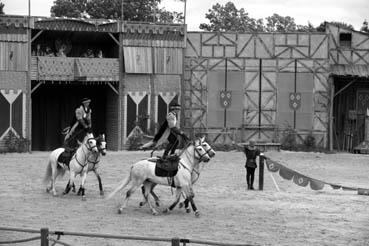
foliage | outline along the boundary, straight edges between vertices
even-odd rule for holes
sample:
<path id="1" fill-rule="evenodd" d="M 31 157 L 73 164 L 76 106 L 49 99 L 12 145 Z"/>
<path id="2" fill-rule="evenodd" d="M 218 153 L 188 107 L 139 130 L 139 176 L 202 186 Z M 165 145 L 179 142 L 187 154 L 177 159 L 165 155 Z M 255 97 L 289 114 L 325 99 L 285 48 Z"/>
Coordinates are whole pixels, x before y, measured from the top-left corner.
<path id="1" fill-rule="evenodd" d="M 61 16 L 78 18 L 81 17 L 90 18 L 117 19 L 121 18 L 122 0 L 55 0 L 54 4 L 51 8 L 51 15 L 61 17 Z M 135 21 L 161 22 L 170 23 L 179 22 L 183 21 L 183 13 L 170 12 L 163 8 L 159 9 L 158 6 L 161 0 L 142 0 L 138 1 L 132 0 L 125 0 L 123 4 L 124 20 Z"/>
<path id="2" fill-rule="evenodd" d="M 315 149 L 316 145 L 316 141 L 315 137 L 312 133 L 311 131 L 305 138 L 303 142 L 304 146 L 308 149 Z"/>
<path id="3" fill-rule="evenodd" d="M 323 22 L 315 28 L 309 21 L 307 25 L 297 25 L 294 18 L 289 16 L 282 16 L 275 13 L 271 16 L 266 17 L 265 20 L 261 19 L 255 19 L 249 16 L 249 15 L 244 8 L 238 9 L 233 2 L 227 2 L 224 6 L 218 3 L 212 6 L 205 15 L 211 24 L 201 23 L 199 28 L 206 31 L 219 31 L 242 32 L 251 32 L 255 31 L 260 32 L 325 32 L 325 22 Z M 354 30 L 353 25 L 342 22 L 332 21 L 329 22 L 337 26 Z M 364 21 L 362 31 L 369 30 L 366 21 Z M 366 28 L 364 27 L 366 22 Z"/>
<path id="4" fill-rule="evenodd" d="M 328 23 L 330 23 L 336 26 L 343 28 L 348 28 L 346 29 L 354 30 L 354 27 L 350 24 L 345 23 L 343 22 L 331 21 Z M 325 32 L 326 22 L 322 22 L 317 28 L 316 26 L 316 31 L 319 32 Z"/>
<path id="5" fill-rule="evenodd" d="M 228 2 L 223 6 L 218 3 L 212 6 L 212 7 L 205 16 L 210 22 L 210 24 L 202 23 L 200 25 L 200 29 L 211 31 L 226 31 L 243 32 L 258 31 L 262 31 L 262 20 L 257 20 L 253 18 L 249 17 L 249 15 L 243 8 L 239 9 L 235 7 L 234 3 Z"/>
<path id="6" fill-rule="evenodd" d="M 287 16 L 283 17 L 283 16 L 276 14 L 271 15 L 273 16 L 266 17 L 266 23 L 265 30 L 269 32 L 291 32 L 296 31 L 297 27 L 297 26 L 293 17 Z"/>
<path id="7" fill-rule="evenodd" d="M 290 125 L 286 125 L 288 126 L 283 130 L 282 134 L 281 145 L 281 149 L 288 150 L 296 150 L 296 131 Z"/>
<path id="8" fill-rule="evenodd" d="M 7 147 L 7 151 L 10 152 L 17 152 L 19 153 L 28 151 L 29 141 L 25 138 L 21 137 L 17 137 L 12 131 L 9 131 L 7 136 L 5 138 L 5 146 Z"/>
<path id="9" fill-rule="evenodd" d="M 0 0 L 0 14 L 5 14 L 3 10 L 4 6 L 5 6 L 4 3 L 3 4 Z"/>
<path id="10" fill-rule="evenodd" d="M 360 31 L 369 33 L 368 23 L 367 20 L 364 20 L 363 25 L 360 30 Z"/>

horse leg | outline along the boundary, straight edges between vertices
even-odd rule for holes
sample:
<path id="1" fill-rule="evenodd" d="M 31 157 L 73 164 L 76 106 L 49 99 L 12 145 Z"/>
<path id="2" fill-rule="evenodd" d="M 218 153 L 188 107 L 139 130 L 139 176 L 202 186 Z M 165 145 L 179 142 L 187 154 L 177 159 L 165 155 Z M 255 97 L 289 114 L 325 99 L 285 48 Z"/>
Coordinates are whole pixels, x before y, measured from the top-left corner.
<path id="1" fill-rule="evenodd" d="M 158 213 L 151 203 L 149 199 L 148 198 L 150 191 L 151 191 L 154 184 L 150 182 L 145 181 L 143 187 L 144 187 L 143 191 L 144 189 L 144 195 L 143 193 L 144 199 L 144 203 L 143 201 L 142 206 L 147 203 L 148 203 L 149 207 L 150 208 L 153 215 L 157 215 Z M 140 204 L 141 206 L 141 203 Z"/>
<path id="2" fill-rule="evenodd" d="M 145 198 L 145 192 L 148 188 L 150 192 L 150 193 L 153 197 L 155 201 L 156 206 L 159 207 L 160 205 L 160 200 L 153 190 L 154 188 L 157 184 L 151 182 L 145 181 L 143 186 L 141 187 L 142 191 L 142 196 L 143 194 L 144 200 L 138 205 L 143 206 L 147 203 L 145 202 L 147 202 Z M 150 183 L 150 186 L 147 186 L 147 189 L 145 185 L 146 182 Z"/>
<path id="3" fill-rule="evenodd" d="M 120 214 L 124 211 L 123 210 L 127 205 L 128 201 L 131 196 L 142 183 L 135 182 L 134 184 L 132 180 L 131 180 L 129 184 L 129 187 L 127 191 L 124 199 L 122 205 L 120 205 L 118 209 L 118 213 Z"/>
<path id="4" fill-rule="evenodd" d="M 99 185 L 100 196 L 104 196 L 103 186 L 102 185 L 101 178 L 99 173 L 96 169 L 92 170 L 94 171 L 96 177 L 97 177 Z"/>
<path id="5" fill-rule="evenodd" d="M 82 170 L 81 179 L 81 189 L 82 201 L 86 201 L 85 190 L 85 184 L 87 176 L 87 170 L 85 167 L 83 171 Z"/>
<path id="6" fill-rule="evenodd" d="M 155 201 L 156 206 L 160 207 L 160 200 L 159 198 L 154 191 L 155 190 L 153 190 L 156 185 L 157 184 L 153 184 L 153 185 L 151 189 L 150 193 L 153 197 Z"/>
<path id="7" fill-rule="evenodd" d="M 71 184 L 70 186 L 71 181 L 69 180 L 63 193 L 63 195 L 64 195 L 68 194 L 71 188 Z"/>
<path id="8" fill-rule="evenodd" d="M 53 196 L 57 196 L 57 194 L 55 186 L 55 182 L 58 175 L 57 164 L 57 162 L 55 166 L 52 165 L 54 164 L 51 164 L 52 168 L 52 173 L 51 178 L 50 189 L 52 192 Z"/>
<path id="9" fill-rule="evenodd" d="M 189 189 L 189 192 L 186 199 L 187 200 L 190 202 L 192 209 L 194 212 L 196 217 L 199 217 L 200 216 L 200 212 L 197 208 L 194 201 L 194 195 L 195 197 L 193 190 L 191 186 Z M 188 203 L 187 201 L 187 205 L 186 212 L 189 213 L 190 211 L 190 209 L 188 207 Z"/>
<path id="10" fill-rule="evenodd" d="M 179 205 L 180 208 L 184 207 L 187 213 L 191 212 L 190 211 L 189 206 L 189 199 L 187 198 L 186 197 L 183 203 L 182 201 Z"/>
<path id="11" fill-rule="evenodd" d="M 65 195 L 69 193 L 72 187 L 73 182 L 74 184 L 75 175 L 76 175 L 74 171 L 71 168 L 70 170 L 70 177 L 65 189 L 63 193 L 63 195 Z"/>
<path id="12" fill-rule="evenodd" d="M 173 203 L 167 208 L 162 211 L 165 213 L 166 213 L 174 209 L 177 204 L 179 203 L 182 191 L 182 189 L 181 188 L 177 188 L 175 192 L 175 199 Z"/>

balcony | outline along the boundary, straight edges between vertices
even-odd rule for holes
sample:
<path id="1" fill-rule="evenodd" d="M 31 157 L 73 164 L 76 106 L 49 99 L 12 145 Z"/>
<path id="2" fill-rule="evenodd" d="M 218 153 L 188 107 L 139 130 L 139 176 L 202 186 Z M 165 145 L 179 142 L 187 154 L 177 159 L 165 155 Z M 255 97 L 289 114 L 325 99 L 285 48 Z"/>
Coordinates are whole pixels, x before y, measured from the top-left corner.
<path id="1" fill-rule="evenodd" d="M 66 81 L 119 81 L 119 60 L 116 58 L 91 58 L 69 57 L 56 57 L 34 56 L 33 55 L 31 65 L 31 79 L 34 80 Z"/>

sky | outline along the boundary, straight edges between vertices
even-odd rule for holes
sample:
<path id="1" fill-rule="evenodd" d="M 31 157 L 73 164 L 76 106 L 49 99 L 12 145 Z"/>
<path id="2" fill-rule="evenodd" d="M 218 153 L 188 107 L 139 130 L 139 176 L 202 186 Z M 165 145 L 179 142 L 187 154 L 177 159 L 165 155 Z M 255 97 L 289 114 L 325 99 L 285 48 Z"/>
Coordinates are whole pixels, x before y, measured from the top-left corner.
<path id="1" fill-rule="evenodd" d="M 233 2 L 238 9 L 244 8 L 250 17 L 257 19 L 267 17 L 276 13 L 283 16 L 289 16 L 295 19 L 296 24 L 305 25 L 309 22 L 316 26 L 325 21 L 335 21 L 344 22 L 353 25 L 356 30 L 359 30 L 364 20 L 369 20 L 369 0 L 277 0 L 187 0 L 186 21 L 188 27 L 188 31 L 200 31 L 199 27 L 200 23 L 208 23 L 205 14 L 217 3 L 224 5 L 229 1 Z M 28 15 L 28 0 L 0 0 L 5 4 L 4 11 L 6 14 L 19 15 Z M 54 0 L 31 0 L 31 15 L 38 16 L 50 16 L 50 10 Z M 184 8 L 184 3 L 177 0 L 162 0 L 161 6 L 171 11 L 183 12 Z"/>

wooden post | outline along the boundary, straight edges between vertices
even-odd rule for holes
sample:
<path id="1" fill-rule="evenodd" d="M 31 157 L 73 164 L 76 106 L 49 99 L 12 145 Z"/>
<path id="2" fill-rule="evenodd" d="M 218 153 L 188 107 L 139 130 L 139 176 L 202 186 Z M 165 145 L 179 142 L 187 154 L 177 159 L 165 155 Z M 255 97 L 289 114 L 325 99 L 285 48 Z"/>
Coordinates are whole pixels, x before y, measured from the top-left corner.
<path id="1" fill-rule="evenodd" d="M 178 238 L 172 238 L 171 245 L 172 246 L 180 246 L 180 239 Z"/>
<path id="2" fill-rule="evenodd" d="M 260 155 L 259 158 L 259 190 L 263 190 L 264 176 L 264 163 L 265 157 L 262 155 Z"/>
<path id="3" fill-rule="evenodd" d="M 41 246 L 48 246 L 49 244 L 48 236 L 49 234 L 49 229 L 47 228 L 41 228 L 40 232 L 41 234 Z"/>

